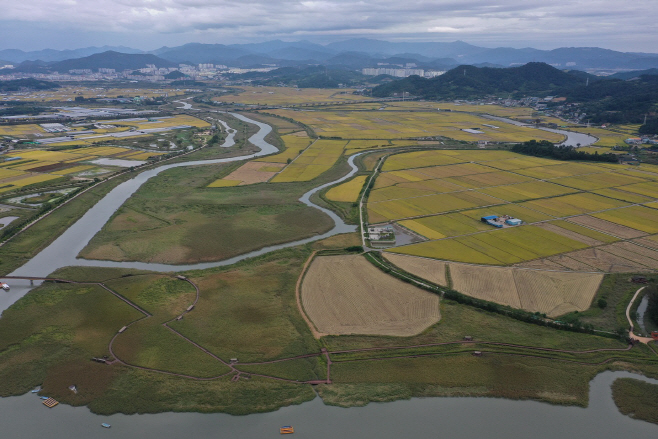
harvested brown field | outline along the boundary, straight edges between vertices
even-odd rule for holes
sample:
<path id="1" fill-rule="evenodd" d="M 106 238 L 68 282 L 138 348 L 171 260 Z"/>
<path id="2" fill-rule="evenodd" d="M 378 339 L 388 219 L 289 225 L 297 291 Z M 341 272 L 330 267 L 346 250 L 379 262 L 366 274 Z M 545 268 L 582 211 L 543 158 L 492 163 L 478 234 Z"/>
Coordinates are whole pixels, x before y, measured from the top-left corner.
<path id="1" fill-rule="evenodd" d="M 655 236 L 651 236 L 642 238 L 635 239 L 632 241 L 642 246 L 658 250 L 658 235 L 653 235 Z"/>
<path id="2" fill-rule="evenodd" d="M 281 169 L 286 165 L 279 163 L 260 162 L 252 161 L 246 163 L 242 166 L 225 177 L 221 180 L 237 181 L 241 181 L 240 185 L 245 185 L 257 183 L 266 182 L 276 174 Z M 276 171 L 271 171 L 272 169 L 276 169 Z"/>
<path id="3" fill-rule="evenodd" d="M 646 235 L 646 233 L 627 227 L 587 215 L 582 215 L 580 216 L 572 217 L 567 219 L 568 221 L 604 232 L 604 233 L 608 233 L 623 239 L 631 239 Z"/>
<path id="4" fill-rule="evenodd" d="M 551 262 L 558 264 L 569 270 L 576 271 L 600 271 L 595 268 L 588 265 L 581 261 L 568 256 L 566 253 L 562 255 L 558 255 L 547 258 Z"/>
<path id="5" fill-rule="evenodd" d="M 384 252 L 383 255 L 388 261 L 405 271 L 409 273 L 429 281 L 435 284 L 443 286 L 447 286 L 446 273 L 446 263 L 438 260 Z"/>
<path id="6" fill-rule="evenodd" d="M 626 259 L 642 266 L 645 266 L 655 270 L 658 269 L 658 252 L 639 246 L 629 242 L 621 242 L 602 247 L 603 250 Z"/>
<path id="7" fill-rule="evenodd" d="M 584 311 L 589 308 L 603 278 L 603 274 L 591 273 L 576 273 L 549 271 L 542 271 L 522 269 L 514 269 L 514 276 L 518 293 L 523 309 L 534 312 L 546 313 L 550 317 L 555 317 L 573 311 Z"/>
<path id="8" fill-rule="evenodd" d="M 545 223 L 540 223 L 536 225 L 548 231 L 553 232 L 558 234 L 575 240 L 586 244 L 591 246 L 595 246 L 605 244 L 602 242 L 597 240 L 583 235 L 563 228 L 557 226 L 553 224 Z"/>
<path id="9" fill-rule="evenodd" d="M 453 285 L 453 289 L 469 296 L 517 308 L 521 308 L 521 301 L 517 292 L 514 280 L 513 268 L 509 267 L 493 267 L 454 263 L 449 264 L 450 275 Z"/>
<path id="10" fill-rule="evenodd" d="M 419 333 L 440 319 L 439 297 L 385 274 L 366 260 L 362 255 L 334 256 L 317 257 L 311 265 L 303 281 L 301 293 L 304 310 L 319 332 L 336 335 L 359 334 L 399 336 L 411 336 Z"/>
<path id="11" fill-rule="evenodd" d="M 596 248 L 591 248 L 568 253 L 566 254 L 571 258 L 575 259 L 604 272 L 608 272 L 612 273 L 617 272 L 629 272 L 646 271 L 647 267 L 633 262 L 621 257 L 602 250 L 606 247 L 598 247 Z"/>
<path id="12" fill-rule="evenodd" d="M 574 311 L 583 311 L 588 309 L 603 277 L 603 274 L 537 270 L 514 267 L 493 267 L 451 263 L 450 272 L 454 289 L 470 296 L 517 308 L 523 309 L 527 311 L 544 313 L 551 317 Z"/>
<path id="13" fill-rule="evenodd" d="M 556 262 L 553 261 L 548 258 L 541 258 L 543 259 L 538 259 L 521 263 L 514 265 L 517 267 L 534 269 L 541 270 L 564 270 L 565 267 Z"/>

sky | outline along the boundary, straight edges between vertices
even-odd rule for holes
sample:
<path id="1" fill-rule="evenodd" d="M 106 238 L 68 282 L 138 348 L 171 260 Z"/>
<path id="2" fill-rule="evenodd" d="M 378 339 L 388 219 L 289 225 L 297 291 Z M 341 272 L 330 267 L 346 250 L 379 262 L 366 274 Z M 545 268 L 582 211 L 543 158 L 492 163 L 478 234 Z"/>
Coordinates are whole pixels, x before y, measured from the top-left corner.
<path id="1" fill-rule="evenodd" d="M 498 0 L 494 2 L 486 0 L 179 0 L 0 0 L 0 49 L 38 50 L 47 48 L 70 49 L 92 46 L 125 46 L 145 50 L 194 42 L 228 44 L 265 41 L 279 39 L 287 41 L 308 40 L 322 44 L 358 37 L 364 37 L 390 41 L 426 41 L 449 42 L 459 40 L 485 47 L 532 47 L 540 49 L 551 49 L 559 47 L 600 47 L 629 52 L 658 52 L 658 5 L 655 0 Z"/>

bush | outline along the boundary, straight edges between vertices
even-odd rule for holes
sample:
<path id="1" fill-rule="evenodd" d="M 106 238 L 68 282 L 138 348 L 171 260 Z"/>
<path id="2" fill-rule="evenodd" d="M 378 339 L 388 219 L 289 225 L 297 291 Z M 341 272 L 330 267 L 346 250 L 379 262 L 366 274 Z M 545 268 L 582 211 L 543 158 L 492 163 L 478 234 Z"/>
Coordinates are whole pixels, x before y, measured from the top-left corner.
<path id="1" fill-rule="evenodd" d="M 607 302 L 605 299 L 601 298 L 597 300 L 597 306 L 601 309 L 605 309 L 607 306 Z"/>

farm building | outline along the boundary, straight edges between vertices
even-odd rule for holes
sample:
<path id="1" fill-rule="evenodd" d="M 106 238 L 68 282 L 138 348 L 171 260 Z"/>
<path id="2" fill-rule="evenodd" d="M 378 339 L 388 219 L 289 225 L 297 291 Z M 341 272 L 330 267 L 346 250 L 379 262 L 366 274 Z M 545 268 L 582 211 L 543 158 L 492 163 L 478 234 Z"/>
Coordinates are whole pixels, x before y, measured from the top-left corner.
<path id="1" fill-rule="evenodd" d="M 495 215 L 490 215 L 481 217 L 481 221 L 495 227 L 500 228 L 517 226 L 522 224 L 522 220 L 506 215 L 499 216 Z"/>
<path id="2" fill-rule="evenodd" d="M 368 226 L 368 236 L 371 241 L 395 241 L 395 234 L 394 230 L 392 226 L 380 226 L 382 227 L 374 226 Z"/>

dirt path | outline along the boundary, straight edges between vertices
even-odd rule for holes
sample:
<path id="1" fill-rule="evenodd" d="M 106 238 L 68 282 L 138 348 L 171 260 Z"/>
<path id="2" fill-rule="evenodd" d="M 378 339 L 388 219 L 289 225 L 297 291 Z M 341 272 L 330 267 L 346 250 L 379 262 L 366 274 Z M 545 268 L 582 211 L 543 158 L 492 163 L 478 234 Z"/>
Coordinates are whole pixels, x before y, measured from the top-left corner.
<path id="1" fill-rule="evenodd" d="M 298 309 L 304 320 L 315 338 L 319 340 L 323 336 L 329 335 L 328 334 L 319 332 L 304 311 L 301 299 L 301 289 L 303 278 L 310 264 L 314 258 L 317 253 L 317 250 L 310 255 L 305 264 L 300 274 L 296 284 L 296 300 Z"/>
<path id="2" fill-rule="evenodd" d="M 629 336 L 634 339 L 642 343 L 647 344 L 654 341 L 654 339 L 650 337 L 642 337 L 634 334 L 634 325 L 632 320 L 630 316 L 630 312 L 633 305 L 636 299 L 640 292 L 647 287 L 643 286 L 636 291 L 633 297 L 629 303 L 626 310 L 626 316 L 630 326 L 629 332 Z"/>
<path id="3" fill-rule="evenodd" d="M 602 352 L 622 352 L 632 350 L 633 344 L 629 345 L 625 348 L 607 348 L 577 351 L 573 350 L 557 349 L 498 342 L 464 340 L 416 345 L 379 347 L 332 351 L 322 348 L 320 352 L 261 362 L 236 364 L 228 362 L 169 326 L 170 321 L 162 325 L 212 358 L 229 368 L 229 372 L 213 377 L 200 377 L 140 366 L 131 364 L 118 357 L 113 350 L 113 343 L 123 332 L 139 321 L 152 317 L 152 315 L 126 298 L 112 290 L 101 282 L 82 282 L 53 278 L 12 277 L 16 279 L 28 279 L 86 285 L 97 285 L 140 312 L 144 316 L 127 324 L 124 329 L 116 332 L 108 344 L 108 349 L 113 358 L 107 364 L 119 364 L 127 367 L 199 381 L 209 381 L 231 376 L 231 381 L 238 381 L 242 377 L 258 377 L 298 384 L 331 384 L 331 365 L 339 363 L 366 361 L 379 361 L 404 358 L 416 358 L 446 355 L 472 355 L 473 351 L 469 349 L 457 352 L 439 352 L 404 355 L 389 355 L 393 351 L 398 350 L 456 345 L 477 346 L 475 345 L 495 346 L 526 350 L 531 352 L 479 351 L 491 355 L 503 355 L 561 361 L 585 365 L 600 365 L 615 361 L 622 360 L 624 358 L 612 357 L 596 362 L 589 362 L 555 356 L 550 354 L 584 355 Z M 239 365 L 262 365 L 322 356 L 324 356 L 327 363 L 327 379 L 307 380 L 295 380 L 274 376 L 243 371 L 239 369 Z M 299 310 L 316 338 L 326 335 L 316 331 L 304 312 L 301 303 L 300 291 L 302 278 L 316 253 L 315 251 L 306 262 L 297 283 L 296 294 Z M 332 360 L 331 356 L 380 351 L 382 356 L 358 359 Z M 189 283 L 196 289 L 195 301 L 179 317 L 192 312 L 199 301 L 200 291 L 197 285 L 187 278 L 176 277 Z M 636 292 L 626 311 L 630 323 L 630 307 L 644 287 Z"/>

